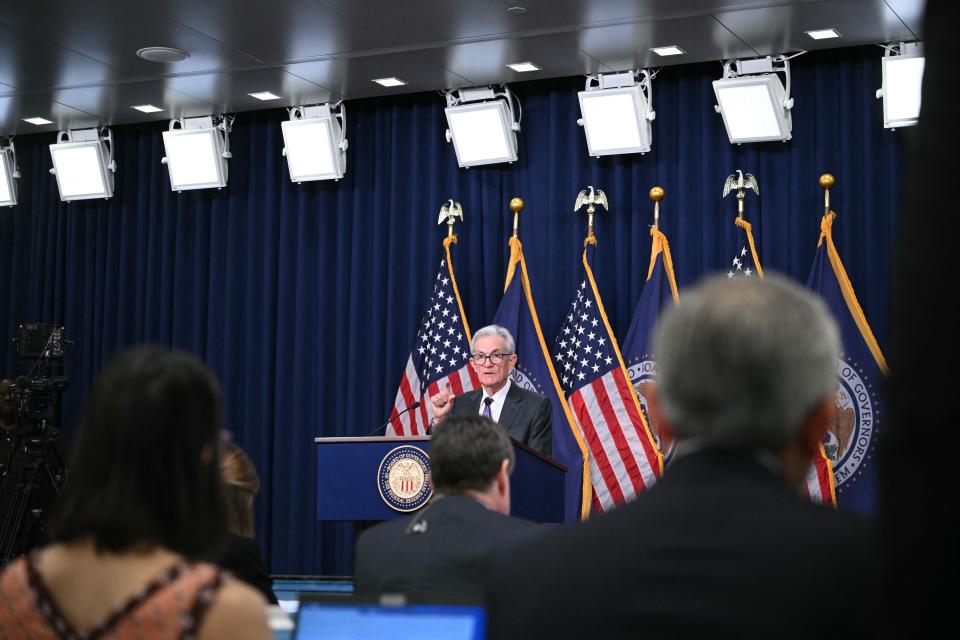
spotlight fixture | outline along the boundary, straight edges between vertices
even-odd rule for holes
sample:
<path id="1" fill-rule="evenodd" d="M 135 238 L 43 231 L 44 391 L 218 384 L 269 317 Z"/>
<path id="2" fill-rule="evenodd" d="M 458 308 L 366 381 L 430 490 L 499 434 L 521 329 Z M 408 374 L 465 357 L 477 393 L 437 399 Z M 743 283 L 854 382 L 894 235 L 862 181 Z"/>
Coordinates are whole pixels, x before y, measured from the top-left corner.
<path id="1" fill-rule="evenodd" d="M 110 198 L 113 194 L 116 165 L 113 159 L 113 149 L 112 132 L 108 129 L 91 128 L 57 132 L 57 143 L 49 145 L 54 167 L 49 171 L 56 176 L 61 200 L 68 201 L 99 198 Z"/>
<path id="2" fill-rule="evenodd" d="M 915 125 L 919 118 L 921 103 L 921 91 L 925 60 L 922 43 L 902 43 L 897 46 L 888 46 L 882 61 L 882 87 L 876 93 L 876 97 L 883 100 L 884 128 L 895 128 Z"/>
<path id="3" fill-rule="evenodd" d="M 473 166 L 516 161 L 518 157 L 516 132 L 520 130 L 519 118 L 514 117 L 514 96 L 505 84 L 498 87 L 479 87 L 442 91 L 447 103 L 445 113 L 448 125 L 446 140 L 453 143 L 459 166 L 467 168 Z"/>
<path id="4" fill-rule="evenodd" d="M 333 179 L 338 180 L 343 177 L 346 166 L 346 150 L 349 144 L 345 137 L 345 106 L 339 102 L 333 105 L 303 106 L 289 109 L 290 119 L 281 123 L 284 145 L 283 154 L 286 158 L 291 181 L 297 183 L 308 181 Z"/>
<path id="5" fill-rule="evenodd" d="M 655 111 L 651 110 L 652 82 L 653 75 L 647 70 L 640 70 L 594 76 L 587 76 L 585 90 L 578 92 L 581 115 L 576 124 L 584 127 L 589 155 L 596 157 L 607 155 L 634 153 L 646 153 L 651 149 L 652 135 L 651 123 L 655 118 Z"/>
<path id="6" fill-rule="evenodd" d="M 716 111 L 721 114 L 731 143 L 770 141 L 785 141 L 791 139 L 792 123 L 791 112 L 793 100 L 790 96 L 790 76 L 789 59 L 784 56 L 768 56 L 764 58 L 723 62 L 724 72 L 723 78 L 712 83 L 717 100 Z M 785 73 L 786 88 L 781 82 L 776 73 Z"/>
<path id="7" fill-rule="evenodd" d="M 162 132 L 166 155 L 161 160 L 168 167 L 172 191 L 178 191 L 208 188 L 222 188 L 227 185 L 228 173 L 228 161 L 232 156 L 229 150 L 229 136 L 234 118 L 220 115 L 175 119 L 170 121 L 169 130 Z"/>
<path id="8" fill-rule="evenodd" d="M 20 173 L 16 161 L 15 148 L 11 137 L 5 145 L 0 144 L 0 206 L 13 206 L 17 204 L 17 185 L 16 180 L 20 178 Z"/>

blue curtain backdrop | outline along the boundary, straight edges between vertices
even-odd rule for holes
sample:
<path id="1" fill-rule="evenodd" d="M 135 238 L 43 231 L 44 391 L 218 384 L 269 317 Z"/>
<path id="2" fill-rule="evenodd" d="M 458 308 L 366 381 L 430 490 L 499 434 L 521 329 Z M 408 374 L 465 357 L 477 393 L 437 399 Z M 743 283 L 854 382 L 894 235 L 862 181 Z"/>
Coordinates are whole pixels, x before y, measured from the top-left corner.
<path id="1" fill-rule="evenodd" d="M 822 210 L 821 172 L 834 173 L 835 240 L 881 346 L 886 343 L 890 261 L 899 192 L 901 132 L 884 130 L 879 100 L 881 50 L 875 47 L 812 53 L 793 60 L 793 141 L 735 146 L 728 143 L 710 84 L 721 72 L 719 63 L 664 68 L 654 83 L 654 147 L 650 154 L 590 159 L 577 118 L 582 77 L 512 85 L 524 105 L 519 160 L 516 164 L 462 170 L 444 136 L 443 102 L 433 93 L 348 103 L 349 168 L 343 181 L 293 185 L 281 155 L 283 110 L 238 114 L 231 139 L 233 155 L 227 189 L 174 194 L 169 188 L 159 124 L 116 127 L 117 188 L 112 200 L 61 204 L 47 147 L 53 136 L 21 136 L 16 141 L 22 176 L 19 206 L 0 211 L 0 338 L 14 337 L 19 321 L 63 323 L 76 344 L 64 372 L 73 380 L 64 402 L 68 433 L 95 376 L 113 352 L 143 342 L 174 345 L 201 356 L 220 375 L 229 428 L 257 465 L 264 483 L 257 504 L 257 533 L 276 574 L 350 574 L 353 528 L 315 522 L 315 436 L 363 436 L 387 417 L 429 291 L 446 229 L 436 226 L 438 208 L 448 197 L 461 201 L 465 215 L 453 257 L 468 320 L 475 329 L 489 320 L 501 297 L 511 224 L 507 203 L 515 195 L 526 199 L 521 232 L 543 329 L 551 344 L 577 283 L 586 220 L 572 213 L 574 198 L 588 184 L 604 189 L 612 209 L 598 216 L 595 275 L 614 329 L 622 340 L 643 284 L 649 256 L 650 187 L 666 188 L 661 226 L 671 242 L 680 292 L 704 274 L 726 269 L 735 249 L 735 201 L 720 198 L 724 178 L 739 167 L 756 175 L 762 195 L 747 197 L 747 218 L 753 223 L 764 268 L 805 281 L 815 250 Z M 7 376 L 25 373 L 8 340 L 1 340 L 0 361 Z"/>

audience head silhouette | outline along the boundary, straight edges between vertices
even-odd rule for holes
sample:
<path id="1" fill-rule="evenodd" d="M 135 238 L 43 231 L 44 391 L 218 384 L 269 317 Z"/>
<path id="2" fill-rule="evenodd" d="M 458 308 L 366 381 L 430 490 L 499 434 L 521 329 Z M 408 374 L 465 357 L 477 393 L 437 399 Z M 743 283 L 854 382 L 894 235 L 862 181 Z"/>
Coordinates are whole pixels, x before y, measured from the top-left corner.
<path id="1" fill-rule="evenodd" d="M 92 389 L 79 425 L 77 439 L 69 467 L 71 472 L 54 530 L 54 538 L 65 543 L 89 538 L 98 550 L 116 552 L 140 548 L 163 547 L 187 555 L 197 555 L 214 547 L 225 533 L 226 511 L 220 475 L 220 438 L 222 423 L 222 403 L 218 384 L 206 366 L 190 354 L 149 346 L 121 353 L 111 360 Z"/>

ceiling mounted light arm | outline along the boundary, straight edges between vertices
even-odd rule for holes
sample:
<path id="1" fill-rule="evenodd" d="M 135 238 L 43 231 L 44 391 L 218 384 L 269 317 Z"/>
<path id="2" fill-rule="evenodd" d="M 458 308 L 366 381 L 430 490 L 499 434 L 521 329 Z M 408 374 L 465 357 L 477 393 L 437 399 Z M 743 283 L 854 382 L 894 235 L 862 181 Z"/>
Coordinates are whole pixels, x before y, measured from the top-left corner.
<path id="1" fill-rule="evenodd" d="M 881 45 L 885 51 L 882 61 L 882 87 L 876 91 L 876 98 L 883 100 L 884 127 L 892 129 L 915 125 L 918 121 L 920 113 L 922 81 L 925 64 L 923 44 L 919 42 L 901 43 L 893 45 Z"/>
<path id="2" fill-rule="evenodd" d="M 329 179 L 338 180 L 343 177 L 346 167 L 346 153 L 348 146 L 346 135 L 346 107 L 341 101 L 336 103 L 307 106 L 299 106 L 288 109 L 289 119 L 281 123 L 284 142 L 283 154 L 286 158 L 291 181 L 295 183 Z"/>
<path id="3" fill-rule="evenodd" d="M 473 166 L 516 161 L 518 156 L 516 135 L 520 130 L 519 114 L 522 119 L 522 107 L 519 100 L 506 85 L 475 87 L 440 91 L 446 102 L 445 113 L 448 125 L 445 135 L 447 141 L 453 143 L 459 166 L 467 168 Z"/>
<path id="4" fill-rule="evenodd" d="M 21 176 L 16 157 L 14 141 L 12 136 L 4 143 L 0 143 L 0 206 L 13 206 L 17 204 L 17 181 Z"/>

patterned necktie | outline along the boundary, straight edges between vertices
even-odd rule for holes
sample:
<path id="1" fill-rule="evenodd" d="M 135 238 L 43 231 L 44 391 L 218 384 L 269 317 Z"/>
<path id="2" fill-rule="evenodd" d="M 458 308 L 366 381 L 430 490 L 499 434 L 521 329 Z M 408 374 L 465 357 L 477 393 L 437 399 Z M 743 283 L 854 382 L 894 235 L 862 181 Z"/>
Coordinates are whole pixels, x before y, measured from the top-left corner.
<path id="1" fill-rule="evenodd" d="M 482 400 L 484 404 L 482 412 L 482 416 L 492 419 L 491 408 L 490 408 L 493 402 L 493 397 L 486 397 Z"/>

